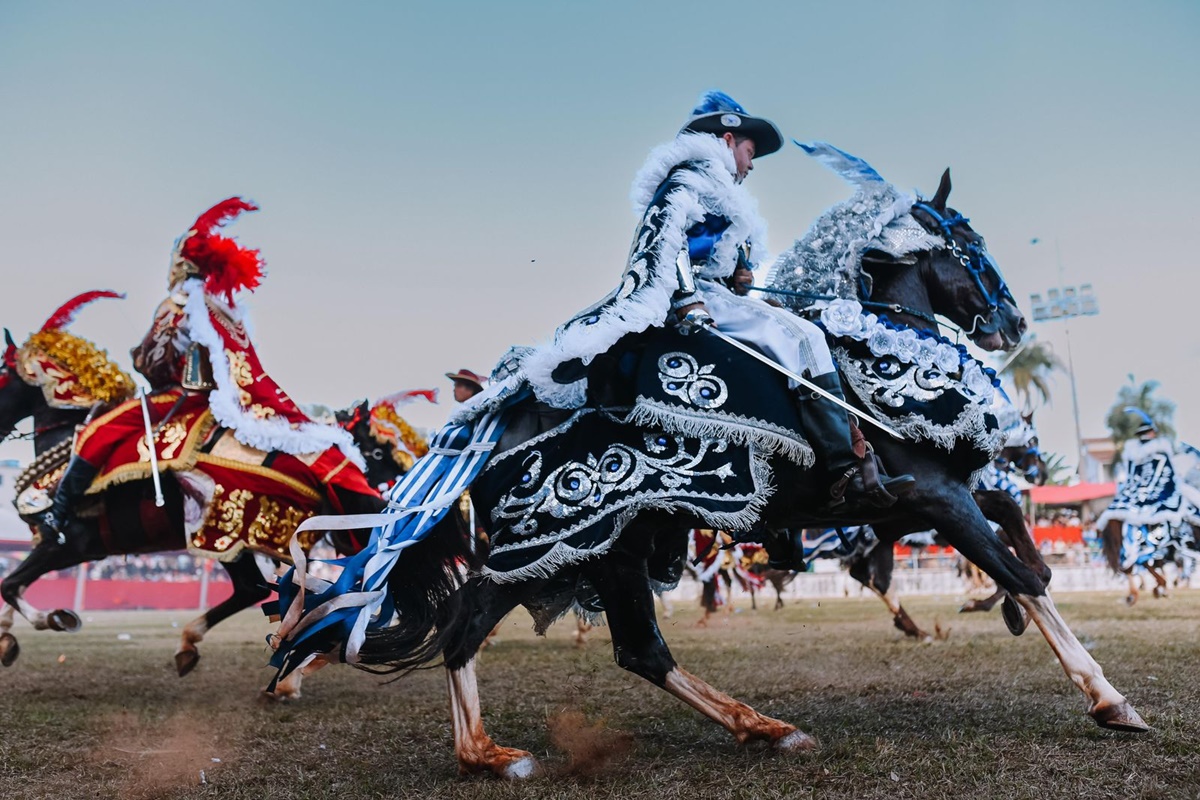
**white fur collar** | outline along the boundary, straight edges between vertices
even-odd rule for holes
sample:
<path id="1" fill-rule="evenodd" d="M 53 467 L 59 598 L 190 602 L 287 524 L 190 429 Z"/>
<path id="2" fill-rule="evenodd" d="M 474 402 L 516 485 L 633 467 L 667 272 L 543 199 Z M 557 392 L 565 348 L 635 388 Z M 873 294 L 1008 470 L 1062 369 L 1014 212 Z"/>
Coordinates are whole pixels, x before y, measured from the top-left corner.
<path id="1" fill-rule="evenodd" d="M 207 348 L 216 386 L 209 394 L 209 406 L 215 419 L 222 425 L 231 429 L 236 439 L 244 444 L 268 452 L 275 450 L 297 455 L 321 452 L 336 445 L 359 469 L 365 469 L 365 464 L 350 434 L 337 426 L 308 422 L 293 425 L 283 418 L 260 419 L 241 406 L 237 387 L 231 377 L 230 367 L 221 338 L 213 326 L 206 301 L 204 282 L 193 278 L 184 283 L 182 290 L 186 295 L 184 309 L 186 332 L 191 340 Z M 206 299 L 224 311 L 229 307 L 210 295 Z M 244 322 L 244 317 L 236 321 Z"/>
<path id="2" fill-rule="evenodd" d="M 630 194 L 634 213 L 640 217 L 645 211 L 656 191 L 672 169 L 686 162 L 697 162 L 700 168 L 695 177 L 685 180 L 697 193 L 705 211 L 742 223 L 728 236 L 722 236 L 719 243 L 730 249 L 735 248 L 748 238 L 751 243 L 751 263 L 766 263 L 766 226 L 758 214 L 757 202 L 735 178 L 736 166 L 733 153 L 723 140 L 710 133 L 682 133 L 671 141 L 654 148 L 634 179 Z M 746 235 L 738 237 L 744 226 Z"/>
<path id="3" fill-rule="evenodd" d="M 1123 449 L 1123 457 L 1128 461 L 1139 462 L 1153 455 L 1162 454 L 1170 456 L 1174 455 L 1174 448 L 1169 440 L 1161 436 L 1145 441 L 1138 439 L 1132 439 L 1126 442 Z"/>

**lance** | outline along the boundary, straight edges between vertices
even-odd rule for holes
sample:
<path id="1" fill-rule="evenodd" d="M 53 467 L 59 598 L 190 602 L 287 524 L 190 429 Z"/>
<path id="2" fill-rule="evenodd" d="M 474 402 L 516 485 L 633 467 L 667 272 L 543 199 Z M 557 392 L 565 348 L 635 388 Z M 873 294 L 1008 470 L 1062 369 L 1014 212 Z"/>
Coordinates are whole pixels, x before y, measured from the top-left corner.
<path id="1" fill-rule="evenodd" d="M 154 438 L 154 433 L 149 414 L 148 397 L 146 386 L 141 386 L 141 406 L 151 470 L 151 475 L 155 492 L 155 507 L 163 507 L 165 502 L 162 490 L 161 478 L 158 469 L 158 462 Z"/>
<path id="2" fill-rule="evenodd" d="M 841 407 L 861 421 L 872 425 L 899 440 L 904 440 L 904 436 L 889 426 L 865 414 L 839 398 L 822 389 L 803 377 L 791 371 L 754 349 L 720 331 L 710 316 L 704 313 L 695 310 L 688 312 L 683 321 L 686 328 L 701 329 L 715 335 L 722 340 L 793 380 L 807 389 Z"/>

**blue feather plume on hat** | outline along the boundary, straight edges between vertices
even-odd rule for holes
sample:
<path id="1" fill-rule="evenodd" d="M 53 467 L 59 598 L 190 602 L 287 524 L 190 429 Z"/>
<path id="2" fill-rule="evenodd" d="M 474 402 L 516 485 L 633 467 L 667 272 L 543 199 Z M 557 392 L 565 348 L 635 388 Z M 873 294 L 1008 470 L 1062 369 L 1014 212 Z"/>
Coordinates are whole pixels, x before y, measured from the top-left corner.
<path id="1" fill-rule="evenodd" d="M 742 114 L 748 114 L 743 107 L 727 94 L 718 90 L 709 90 L 702 95 L 692 113 L 693 117 L 705 114 L 720 112 L 730 112 Z"/>
<path id="2" fill-rule="evenodd" d="M 1144 426 L 1156 427 L 1156 425 L 1152 419 L 1143 409 L 1132 406 L 1126 406 L 1123 411 L 1128 414 L 1132 414 L 1138 417 Z"/>
<path id="3" fill-rule="evenodd" d="M 795 144 L 851 184 L 861 187 L 870 184 L 887 184 L 881 175 L 866 161 L 825 142 L 806 143 L 793 139 Z"/>

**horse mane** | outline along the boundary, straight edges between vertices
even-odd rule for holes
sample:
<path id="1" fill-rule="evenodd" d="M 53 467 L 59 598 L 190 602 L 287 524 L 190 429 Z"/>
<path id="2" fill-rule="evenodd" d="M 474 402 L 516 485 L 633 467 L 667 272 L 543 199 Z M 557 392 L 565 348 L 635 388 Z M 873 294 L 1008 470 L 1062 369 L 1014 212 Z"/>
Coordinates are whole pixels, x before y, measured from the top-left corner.
<path id="1" fill-rule="evenodd" d="M 854 186 L 856 191 L 850 198 L 831 207 L 815 220 L 806 233 L 776 259 L 768 274 L 766 285 L 784 290 L 849 299 L 860 298 L 860 285 L 866 280 L 869 294 L 870 276 L 864 273 L 861 266 L 863 255 L 870 250 L 878 250 L 898 261 L 942 246 L 941 238 L 927 231 L 910 215 L 917 197 L 898 191 L 894 185 L 885 181 L 864 161 L 823 143 L 800 146 Z M 787 303 L 793 306 L 809 306 L 813 300 L 798 298 Z"/>
<path id="2" fill-rule="evenodd" d="M 78 393 L 95 401 L 109 403 L 119 402 L 133 396 L 135 389 L 133 378 L 125 372 L 108 356 L 107 352 L 86 339 L 59 328 L 43 330 L 33 333 L 20 349 L 18 360 L 26 365 L 35 357 L 40 356 L 52 362 L 73 379 L 79 388 Z M 35 374 L 42 375 L 44 384 L 44 372 L 36 369 Z"/>

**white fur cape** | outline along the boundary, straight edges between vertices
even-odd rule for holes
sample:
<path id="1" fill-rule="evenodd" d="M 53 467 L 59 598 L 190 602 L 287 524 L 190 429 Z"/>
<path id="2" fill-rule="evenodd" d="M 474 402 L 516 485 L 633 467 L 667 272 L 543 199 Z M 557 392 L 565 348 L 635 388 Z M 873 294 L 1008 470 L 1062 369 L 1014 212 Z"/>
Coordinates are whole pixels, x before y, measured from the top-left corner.
<path id="1" fill-rule="evenodd" d="M 552 340 L 539 345 L 522 358 L 520 371 L 539 399 L 558 408 L 578 408 L 586 400 L 586 380 L 563 383 L 554 380 L 553 371 L 568 360 L 579 359 L 585 365 L 610 348 L 624 335 L 667 324 L 672 295 L 680 288 L 675 265 L 677 255 L 687 244 L 686 231 L 709 213 L 727 218 L 731 223 L 718 240 L 707 263 L 697 275 L 711 279 L 729 277 L 736 267 L 738 246 L 749 240 L 752 264 L 764 260 L 765 227 L 757 212 L 757 203 L 734 178 L 735 164 L 732 152 L 724 142 L 711 134 L 686 133 L 652 151 L 635 179 L 630 197 L 642 221 L 620 286 L 600 302 L 581 312 L 557 330 Z M 685 165 L 671 177 L 678 183 L 661 204 L 650 205 L 659 188 L 674 168 Z"/>
<path id="2" fill-rule="evenodd" d="M 185 282 L 182 289 L 187 297 L 184 307 L 184 332 L 191 340 L 207 348 L 216 386 L 209 394 L 210 409 L 218 423 L 232 430 L 235 438 L 243 444 L 265 451 L 279 451 L 295 455 L 319 453 L 334 445 L 361 469 L 365 469 L 365 463 L 350 434 L 339 427 L 313 422 L 294 425 L 281 418 L 261 419 L 240 405 L 238 388 L 233 378 L 222 340 L 213 326 L 207 305 L 204 284 L 200 279 L 192 278 Z M 243 322 L 240 312 L 217 299 L 209 297 L 221 310 L 236 321 Z"/>

